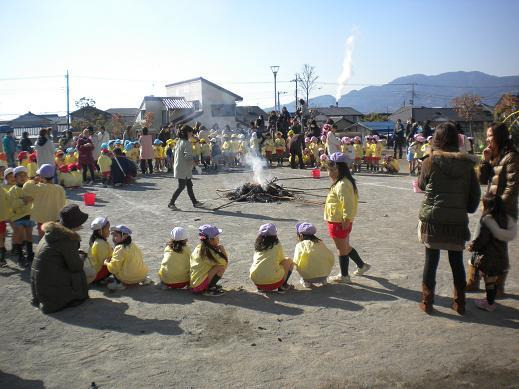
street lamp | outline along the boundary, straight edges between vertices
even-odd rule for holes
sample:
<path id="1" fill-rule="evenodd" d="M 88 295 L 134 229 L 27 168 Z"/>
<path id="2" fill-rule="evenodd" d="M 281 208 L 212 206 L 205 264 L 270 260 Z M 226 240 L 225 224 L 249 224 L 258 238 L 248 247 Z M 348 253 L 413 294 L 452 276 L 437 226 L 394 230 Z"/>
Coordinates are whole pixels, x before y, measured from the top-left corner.
<path id="1" fill-rule="evenodd" d="M 277 75 L 279 68 L 279 66 L 270 66 L 271 70 L 274 76 L 274 110 L 277 111 L 277 94 L 276 87 L 277 89 L 276 81 Z"/>

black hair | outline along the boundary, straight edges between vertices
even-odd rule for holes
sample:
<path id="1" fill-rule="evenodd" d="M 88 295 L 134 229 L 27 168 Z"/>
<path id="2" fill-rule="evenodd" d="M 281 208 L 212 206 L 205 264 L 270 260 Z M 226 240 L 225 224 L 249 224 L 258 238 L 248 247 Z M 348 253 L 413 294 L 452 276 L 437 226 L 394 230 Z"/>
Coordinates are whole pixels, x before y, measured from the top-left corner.
<path id="1" fill-rule="evenodd" d="M 458 130 L 455 123 L 451 122 L 441 123 L 436 129 L 431 143 L 433 149 L 436 150 L 455 152 L 459 151 L 458 138 Z"/>
<path id="2" fill-rule="evenodd" d="M 183 125 L 179 131 L 178 134 L 179 139 L 188 140 L 189 136 L 187 135 L 194 132 L 193 128 L 188 125 Z"/>
<path id="3" fill-rule="evenodd" d="M 167 244 L 174 252 L 181 253 L 186 245 L 187 245 L 187 240 L 176 240 L 170 239 Z"/>
<path id="4" fill-rule="evenodd" d="M 122 241 L 116 244 L 116 246 L 123 245 L 125 247 L 129 246 L 132 242 L 132 239 L 130 235 L 127 235 Z M 120 231 L 119 233 L 122 235 L 122 234 Z"/>
<path id="5" fill-rule="evenodd" d="M 506 229 L 508 224 L 507 215 L 505 207 L 503 202 L 500 196 L 493 195 L 493 194 L 488 193 L 483 196 L 482 200 L 483 208 L 482 216 L 491 215 L 496 221 L 500 227 Z"/>
<path id="6" fill-rule="evenodd" d="M 354 193 L 358 195 L 358 190 L 356 185 L 356 181 L 351 174 L 351 173 L 347 164 L 348 163 L 339 162 L 335 164 L 337 168 L 338 172 L 338 176 L 337 180 L 332 186 L 332 187 L 336 185 L 337 183 L 345 178 L 349 180 L 351 183 L 353 187 Z"/>
<path id="7" fill-rule="evenodd" d="M 101 239 L 105 241 L 106 241 L 106 238 L 102 236 L 101 231 L 103 230 L 101 229 L 97 230 L 94 230 L 89 240 L 89 245 L 92 246 L 96 239 Z"/>
<path id="8" fill-rule="evenodd" d="M 279 240 L 277 236 L 266 236 L 260 235 L 256 238 L 255 245 L 255 250 L 260 252 L 265 251 L 271 249 L 277 244 L 279 243 Z"/>
<path id="9" fill-rule="evenodd" d="M 142 134 L 144 135 L 148 135 L 148 128 L 146 127 L 145 126 L 142 130 Z"/>
<path id="10" fill-rule="evenodd" d="M 115 148 L 114 150 L 114 154 L 118 156 L 122 156 L 123 155 L 123 151 L 119 148 Z"/>
<path id="11" fill-rule="evenodd" d="M 321 242 L 321 239 L 317 238 L 315 235 L 311 235 L 299 234 L 297 235 L 303 239 L 301 240 L 309 240 L 316 243 Z"/>
<path id="12" fill-rule="evenodd" d="M 223 258 L 228 263 L 228 259 L 224 252 L 214 247 L 209 243 L 209 239 L 206 237 L 200 241 L 202 246 L 200 251 L 200 255 L 203 256 L 207 257 L 210 261 L 216 264 L 218 264 L 218 263 L 213 253 L 215 253 Z"/>
<path id="13" fill-rule="evenodd" d="M 504 123 L 494 123 L 489 126 L 490 130 L 491 129 L 494 140 L 498 148 L 498 153 L 499 151 L 498 158 L 501 159 L 506 154 L 510 152 L 517 152 L 514 146 L 511 138 L 508 129 Z"/>

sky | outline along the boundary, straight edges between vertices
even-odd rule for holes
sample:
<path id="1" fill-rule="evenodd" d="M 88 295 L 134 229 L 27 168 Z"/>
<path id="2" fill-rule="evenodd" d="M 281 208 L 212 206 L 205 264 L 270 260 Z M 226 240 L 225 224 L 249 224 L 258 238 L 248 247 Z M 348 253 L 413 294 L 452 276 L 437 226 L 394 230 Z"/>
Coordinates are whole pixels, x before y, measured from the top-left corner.
<path id="1" fill-rule="evenodd" d="M 273 77 L 270 66 L 279 65 L 277 90 L 287 93 L 281 96 L 281 104 L 294 100 L 294 84 L 290 82 L 306 63 L 314 67 L 319 80 L 311 96 L 335 94 L 344 59 L 347 39 L 354 34 L 354 46 L 351 54 L 352 72 L 344 92 L 374 84 L 384 84 L 398 77 L 419 73 L 431 75 L 460 70 L 476 70 L 498 76 L 519 75 L 519 54 L 517 50 L 519 1 L 511 0 L 433 0 L 296 1 L 172 0 L 125 1 L 95 0 L 0 0 L 1 29 L 0 34 L 0 120 L 12 119 L 25 112 L 66 114 L 65 72 L 69 70 L 71 111 L 75 109 L 74 102 L 83 96 L 93 98 L 98 108 L 138 107 L 145 95 L 165 96 L 165 84 L 201 76 L 245 98 L 241 105 L 274 106 Z"/>

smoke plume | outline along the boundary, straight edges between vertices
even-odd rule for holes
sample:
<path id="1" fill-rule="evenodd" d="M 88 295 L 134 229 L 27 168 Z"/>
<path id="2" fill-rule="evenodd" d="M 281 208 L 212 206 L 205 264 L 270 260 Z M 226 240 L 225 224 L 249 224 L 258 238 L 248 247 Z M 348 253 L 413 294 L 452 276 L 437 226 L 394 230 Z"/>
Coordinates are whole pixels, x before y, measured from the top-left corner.
<path id="1" fill-rule="evenodd" d="M 252 153 L 248 153 L 245 157 L 244 161 L 246 165 L 250 167 L 253 172 L 253 182 L 262 186 L 265 186 L 268 179 L 266 169 L 267 164 L 266 160 Z"/>
<path id="2" fill-rule="evenodd" d="M 338 84 L 339 84 L 337 88 L 336 95 L 336 101 L 338 102 L 341 97 L 347 82 L 349 81 L 352 76 L 352 68 L 353 64 L 352 57 L 355 41 L 355 35 L 353 34 L 348 37 L 346 41 L 346 45 L 345 54 L 342 67 L 342 71 L 340 75 L 337 80 Z"/>

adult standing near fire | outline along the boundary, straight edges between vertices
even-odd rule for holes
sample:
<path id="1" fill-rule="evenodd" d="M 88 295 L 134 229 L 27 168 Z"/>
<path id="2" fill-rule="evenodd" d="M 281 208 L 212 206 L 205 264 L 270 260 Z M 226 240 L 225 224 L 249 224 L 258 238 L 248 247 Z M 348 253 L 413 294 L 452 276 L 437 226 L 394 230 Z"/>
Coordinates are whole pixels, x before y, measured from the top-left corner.
<path id="1" fill-rule="evenodd" d="M 518 212 L 519 174 L 519 153 L 514 146 L 506 125 L 499 123 L 494 123 L 487 129 L 486 140 L 487 146 L 483 152 L 483 161 L 479 168 L 478 177 L 480 184 L 487 185 L 487 193 L 501 197 L 507 214 L 517 224 Z M 479 290 L 479 276 L 472 264 L 469 264 L 469 272 L 467 284 L 467 291 Z M 496 284 L 496 298 L 500 298 L 504 297 L 505 291 L 505 282 L 508 272 L 498 277 Z"/>
<path id="2" fill-rule="evenodd" d="M 173 168 L 174 172 L 174 176 L 178 181 L 178 188 L 173 194 L 168 206 L 171 210 L 180 210 L 176 207 L 175 202 L 184 189 L 187 187 L 188 195 L 194 207 L 200 207 L 204 204 L 198 201 L 195 196 L 193 189 L 192 176 L 192 172 L 194 163 L 192 145 L 189 140 L 193 135 L 193 128 L 185 124 L 180 130 L 178 134 L 178 139 L 174 153 L 174 163 Z"/>

